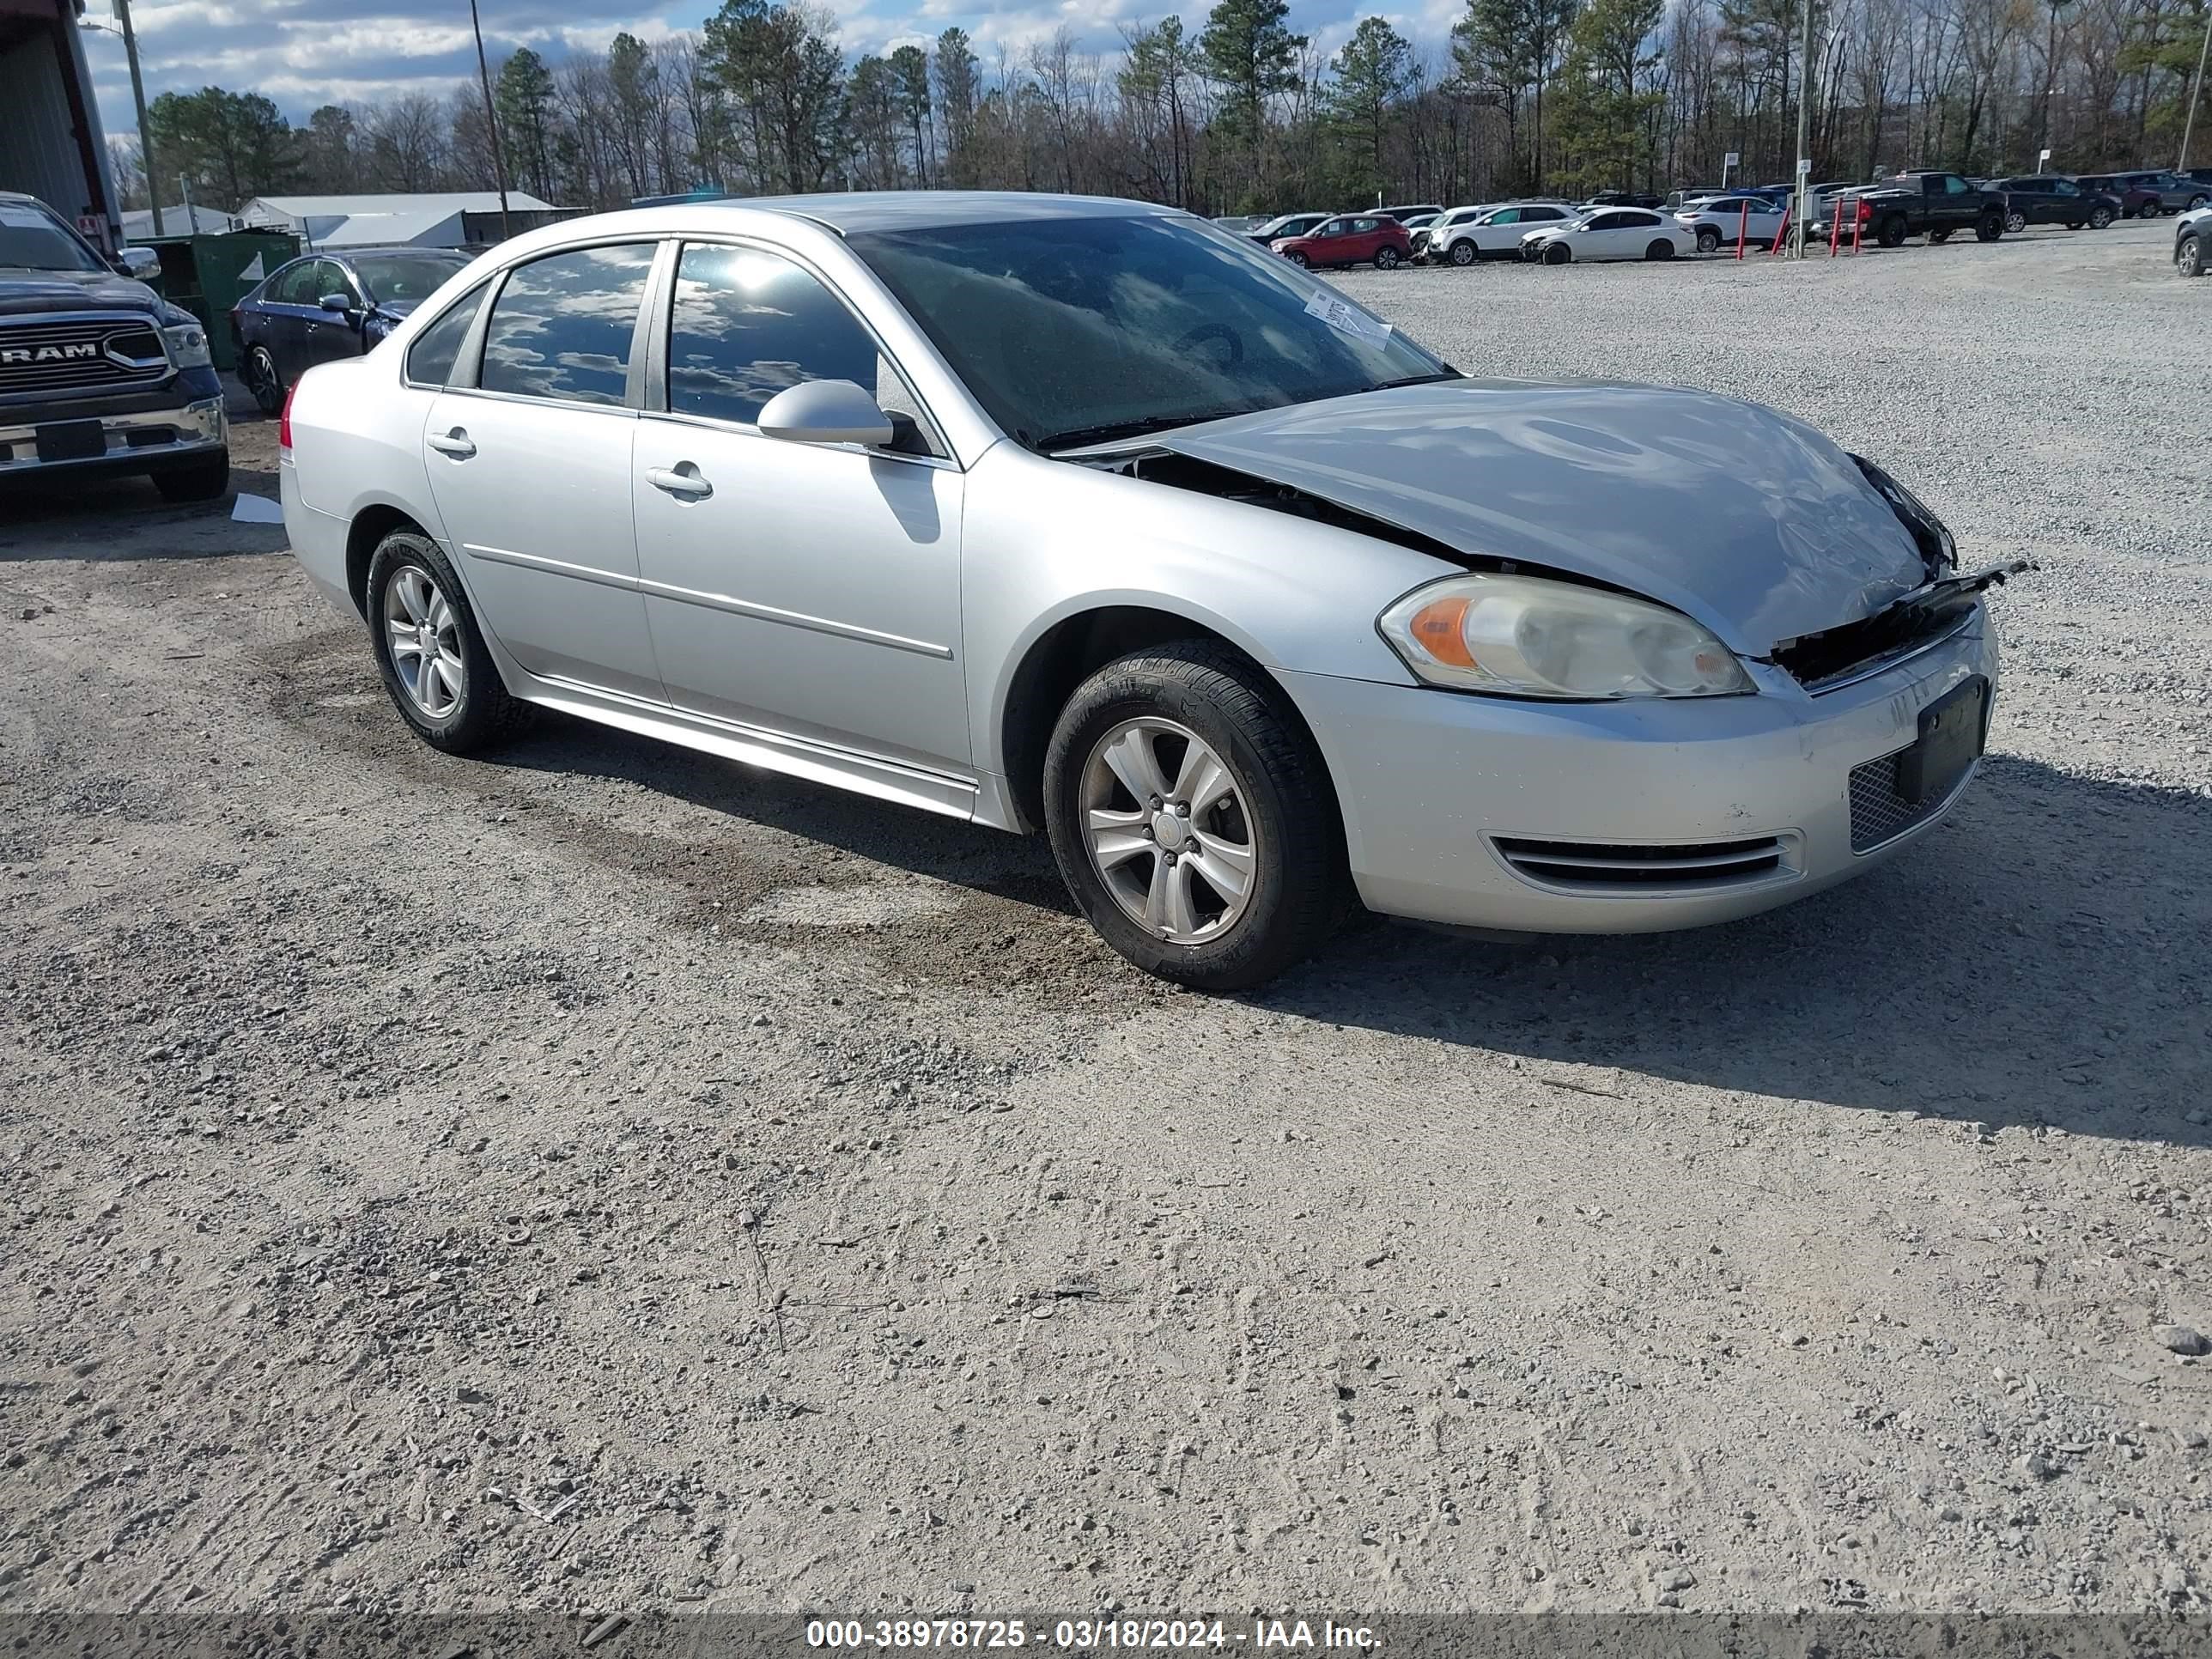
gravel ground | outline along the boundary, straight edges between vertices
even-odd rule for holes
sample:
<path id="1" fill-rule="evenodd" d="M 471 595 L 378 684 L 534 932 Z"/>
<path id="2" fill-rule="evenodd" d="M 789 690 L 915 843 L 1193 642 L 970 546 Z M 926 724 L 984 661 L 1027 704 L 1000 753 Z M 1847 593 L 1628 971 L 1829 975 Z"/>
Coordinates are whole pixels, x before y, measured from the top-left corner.
<path id="1" fill-rule="evenodd" d="M 270 529 L 161 503 L 140 483 L 0 506 L 0 1610 L 812 1608 L 2172 1608 L 2203 1589 L 2212 1373 L 2185 1327 L 2212 1331 L 2207 1010 L 2212 951 L 2211 287 L 2170 276 L 2161 224 L 1814 262 L 1352 274 L 1342 285 L 1474 371 L 1658 378 L 1761 398 L 1817 422 L 1918 488 L 1977 559 L 2039 562 L 1997 599 L 2009 671 L 1983 780 L 1940 833 L 1879 874 L 1773 916 L 1688 936 L 1480 947 L 1376 923 L 1261 997 L 1210 1001 L 1142 980 L 1077 925 L 1042 848 L 557 721 L 494 759 L 449 760 L 410 740 L 382 696 L 360 627 L 316 599 Z M 240 428 L 240 487 L 274 493 L 270 428 Z"/>

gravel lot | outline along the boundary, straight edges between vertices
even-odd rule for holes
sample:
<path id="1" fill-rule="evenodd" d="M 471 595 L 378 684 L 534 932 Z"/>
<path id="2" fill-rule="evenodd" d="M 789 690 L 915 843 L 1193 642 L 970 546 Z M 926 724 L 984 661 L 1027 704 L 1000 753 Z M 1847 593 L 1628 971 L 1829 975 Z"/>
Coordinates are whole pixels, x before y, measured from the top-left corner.
<path id="1" fill-rule="evenodd" d="M 1042 848 L 556 721 L 495 759 L 453 761 L 412 741 L 382 696 L 361 629 L 318 600 L 269 529 L 119 486 L 0 507 L 0 1608 L 2168 1608 L 2205 1592 L 2212 1371 L 2173 1325 L 2212 1331 L 2212 845 L 2211 286 L 2171 276 L 2163 223 L 1814 262 L 1355 273 L 1341 285 L 1472 371 L 1656 378 L 1760 398 L 1817 422 L 1919 489 L 1978 562 L 2025 554 L 2043 567 L 1997 599 L 2009 671 L 1980 785 L 1920 851 L 1864 881 L 1768 918 L 1689 936 L 1480 947 L 1376 923 L 1260 998 L 1208 1001 L 1140 979 L 1077 924 Z M 239 430 L 240 487 L 274 494 L 270 427 Z"/>

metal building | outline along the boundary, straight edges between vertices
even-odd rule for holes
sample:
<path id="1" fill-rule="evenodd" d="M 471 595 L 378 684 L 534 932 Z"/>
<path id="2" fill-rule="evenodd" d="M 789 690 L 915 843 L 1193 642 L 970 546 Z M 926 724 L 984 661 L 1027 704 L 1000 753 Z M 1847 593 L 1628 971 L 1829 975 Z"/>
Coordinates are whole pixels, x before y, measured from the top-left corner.
<path id="1" fill-rule="evenodd" d="M 66 216 L 73 217 L 94 243 L 112 252 L 120 242 L 119 210 L 78 21 L 82 12 L 82 0 L 0 0 L 0 190 L 32 193 Z"/>

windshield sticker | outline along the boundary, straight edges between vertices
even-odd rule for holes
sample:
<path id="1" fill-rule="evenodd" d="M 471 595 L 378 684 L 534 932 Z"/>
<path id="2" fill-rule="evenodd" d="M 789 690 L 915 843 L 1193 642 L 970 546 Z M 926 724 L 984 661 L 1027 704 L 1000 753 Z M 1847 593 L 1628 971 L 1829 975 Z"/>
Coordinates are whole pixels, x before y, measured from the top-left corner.
<path id="1" fill-rule="evenodd" d="M 1369 315 L 1347 301 L 1319 289 L 1307 301 L 1305 311 L 1336 330 L 1376 346 L 1387 345 L 1392 333 L 1391 325 Z"/>

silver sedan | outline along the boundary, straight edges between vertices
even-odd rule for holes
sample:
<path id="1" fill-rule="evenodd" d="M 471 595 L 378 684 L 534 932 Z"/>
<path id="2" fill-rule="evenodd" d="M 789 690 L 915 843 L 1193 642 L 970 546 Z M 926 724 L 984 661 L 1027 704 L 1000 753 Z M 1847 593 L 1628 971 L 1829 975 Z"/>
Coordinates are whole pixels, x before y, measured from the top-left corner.
<path id="1" fill-rule="evenodd" d="M 1747 915 L 1837 884 L 1911 845 L 1959 799 L 1981 755 L 1997 669 L 1981 576 L 1959 574 L 1949 535 L 1909 490 L 1798 421 L 1735 399 L 1655 386 L 1471 379 L 1294 265 L 1183 213 L 1113 200 L 960 193 L 834 196 L 648 209 L 562 223 L 506 242 L 465 269 L 367 356 L 316 368 L 297 382 L 281 429 L 283 506 L 295 553 L 333 602 L 362 618 L 397 711 L 428 744 L 461 753 L 499 741 L 541 706 L 771 770 L 1048 841 L 1075 903 L 1114 946 L 1146 970 L 1206 988 L 1256 985 L 1320 945 L 1351 908 L 1494 931 L 1605 932 L 1680 928 Z"/>

